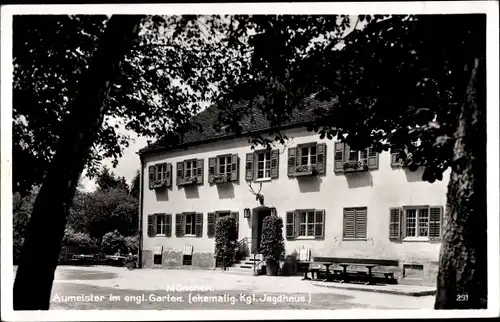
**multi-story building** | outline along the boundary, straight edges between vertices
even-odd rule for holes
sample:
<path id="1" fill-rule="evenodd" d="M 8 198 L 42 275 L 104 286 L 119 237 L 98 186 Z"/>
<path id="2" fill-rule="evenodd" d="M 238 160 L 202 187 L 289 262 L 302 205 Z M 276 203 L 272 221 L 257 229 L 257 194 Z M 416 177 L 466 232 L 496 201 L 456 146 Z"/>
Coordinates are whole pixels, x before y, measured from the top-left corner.
<path id="1" fill-rule="evenodd" d="M 178 268 L 182 267 L 215 268 L 214 244 L 215 221 L 218 216 L 234 216 L 237 222 L 239 240 L 247 238 L 252 252 L 259 243 L 262 219 L 252 215 L 251 210 L 259 205 L 249 188 L 249 184 L 264 195 L 264 203 L 283 218 L 286 253 L 290 254 L 300 248 L 309 248 L 313 256 L 329 257 L 396 259 L 400 264 L 400 277 L 418 279 L 420 284 L 434 283 L 437 272 L 442 221 L 446 195 L 447 179 L 431 184 L 421 180 L 423 168 L 413 172 L 398 163 L 396 155 L 389 152 L 377 153 L 369 149 L 356 151 L 335 140 L 320 139 L 318 134 L 306 131 L 307 115 L 297 114 L 293 121 L 282 127 L 289 140 L 285 145 L 278 144 L 271 150 L 252 150 L 247 137 L 240 138 L 213 129 L 212 125 L 215 120 L 215 108 L 209 108 L 195 117 L 202 130 L 192 131 L 185 136 L 183 143 L 168 149 L 160 146 L 144 148 L 139 153 L 142 165 L 141 218 L 141 262 L 143 267 Z M 250 132 L 265 129 L 267 122 L 260 117 L 246 125 Z M 191 256 L 185 256 L 187 247 Z"/>

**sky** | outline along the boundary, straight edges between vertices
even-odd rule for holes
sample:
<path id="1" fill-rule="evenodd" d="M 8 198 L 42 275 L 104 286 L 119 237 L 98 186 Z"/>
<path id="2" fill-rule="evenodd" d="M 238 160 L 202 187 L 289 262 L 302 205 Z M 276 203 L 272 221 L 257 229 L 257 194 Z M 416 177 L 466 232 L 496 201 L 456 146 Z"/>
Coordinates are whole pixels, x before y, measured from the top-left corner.
<path id="1" fill-rule="evenodd" d="M 122 158 L 120 158 L 118 164 L 116 168 L 112 168 L 112 158 L 107 159 L 103 160 L 102 165 L 105 165 L 109 168 L 118 176 L 122 176 L 126 178 L 128 184 L 130 185 L 132 180 L 140 166 L 140 160 L 138 155 L 136 154 L 139 150 L 147 145 L 147 139 L 144 137 L 139 137 L 135 132 L 127 131 L 122 128 L 118 131 L 129 133 L 132 139 L 128 148 L 124 149 L 124 152 Z M 83 186 L 86 191 L 91 191 L 95 189 L 96 185 L 94 181 L 84 177 L 82 181 Z"/>

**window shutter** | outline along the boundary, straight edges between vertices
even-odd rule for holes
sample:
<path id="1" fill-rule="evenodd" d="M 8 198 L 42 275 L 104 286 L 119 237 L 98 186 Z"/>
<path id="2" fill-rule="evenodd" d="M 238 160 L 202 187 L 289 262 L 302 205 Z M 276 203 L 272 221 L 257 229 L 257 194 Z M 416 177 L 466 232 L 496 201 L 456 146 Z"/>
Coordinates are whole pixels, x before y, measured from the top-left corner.
<path id="1" fill-rule="evenodd" d="M 232 154 L 231 159 L 231 181 L 237 181 L 238 179 L 238 155 L 236 154 Z"/>
<path id="2" fill-rule="evenodd" d="M 213 158 L 209 158 L 208 164 L 209 162 L 208 176 L 208 180 L 210 184 L 211 182 L 212 184 L 215 173 L 216 167 L 216 159 L 214 156 Z"/>
<path id="3" fill-rule="evenodd" d="M 326 163 L 326 144 L 324 143 L 319 143 L 316 148 L 317 158 L 316 168 L 318 173 L 322 174 L 325 173 Z"/>
<path id="4" fill-rule="evenodd" d="M 184 172 L 183 171 L 183 162 L 177 162 L 176 175 L 176 184 L 179 185 L 180 185 L 181 180 L 183 177 Z"/>
<path id="5" fill-rule="evenodd" d="M 442 206 L 431 206 L 430 208 L 429 227 L 429 239 L 434 240 L 440 240 L 442 237 L 442 230 L 443 220 L 444 210 Z"/>
<path id="6" fill-rule="evenodd" d="M 155 174 L 155 166 L 149 166 L 149 189 L 153 189 L 154 188 Z"/>
<path id="7" fill-rule="evenodd" d="M 154 215 L 148 215 L 148 229 L 147 231 L 148 237 L 152 237 L 155 236 L 156 224 L 156 216 Z"/>
<path id="8" fill-rule="evenodd" d="M 295 238 L 295 212 L 291 211 L 287 212 L 286 213 L 286 239 L 291 240 Z"/>
<path id="9" fill-rule="evenodd" d="M 340 142 L 335 142 L 334 147 L 334 171 L 337 172 L 342 172 L 343 170 L 344 156 L 344 143 Z"/>
<path id="10" fill-rule="evenodd" d="M 400 208 L 390 208 L 390 216 L 389 235 L 389 239 L 392 240 L 400 240 L 402 236 L 401 235 L 401 225 L 402 217 L 401 219 L 402 209 Z"/>
<path id="11" fill-rule="evenodd" d="M 203 235 L 203 213 L 196 213 L 195 216 L 195 233 L 196 237 L 202 237 Z"/>
<path id="12" fill-rule="evenodd" d="M 181 237 L 184 235 L 183 218 L 183 214 L 181 213 L 177 213 L 176 216 L 175 221 L 176 219 L 175 227 L 176 235 L 177 237 Z"/>
<path id="13" fill-rule="evenodd" d="M 165 230 L 166 228 L 166 237 L 171 237 L 172 235 L 172 215 L 170 214 L 166 214 L 165 217 L 165 221 L 166 225 Z"/>
<path id="14" fill-rule="evenodd" d="M 297 152 L 297 148 L 295 147 L 293 148 L 288 148 L 288 176 L 294 176 L 295 174 L 297 164 L 297 160 L 296 156 Z"/>
<path id="15" fill-rule="evenodd" d="M 369 148 L 367 150 L 368 158 L 368 162 L 367 162 L 369 170 L 370 169 L 378 169 L 379 155 L 373 148 Z"/>
<path id="16" fill-rule="evenodd" d="M 203 184 L 204 172 L 204 159 L 198 159 L 197 162 L 197 173 L 196 171 L 197 184 Z"/>
<path id="17" fill-rule="evenodd" d="M 236 238 L 238 241 L 239 235 L 239 212 L 231 212 L 231 217 L 234 218 L 234 219 L 236 223 Z"/>
<path id="18" fill-rule="evenodd" d="M 343 238 L 355 238 L 355 210 L 353 209 L 344 209 L 344 215 L 343 226 L 344 224 L 343 231 Z"/>
<path id="19" fill-rule="evenodd" d="M 314 234 L 315 238 L 324 238 L 325 215 L 325 211 L 323 210 L 316 210 L 315 213 L 315 230 Z"/>
<path id="20" fill-rule="evenodd" d="M 278 178 L 279 174 L 279 149 L 275 149 L 271 151 L 271 169 L 270 174 L 271 178 Z"/>
<path id="21" fill-rule="evenodd" d="M 248 180 L 253 180 L 253 169 L 254 157 L 254 153 L 248 153 L 246 154 L 245 173 L 245 179 Z"/>
<path id="22" fill-rule="evenodd" d="M 216 217 L 214 212 L 209 212 L 207 215 L 207 235 L 210 239 L 211 238 L 215 236 L 215 227 Z"/>
<path id="23" fill-rule="evenodd" d="M 172 183 L 172 164 L 170 163 L 169 162 L 166 166 L 166 187 L 171 187 Z"/>
<path id="24" fill-rule="evenodd" d="M 355 220 L 355 237 L 358 238 L 366 238 L 367 232 L 367 208 L 358 208 L 360 209 L 356 209 Z"/>
<path id="25" fill-rule="evenodd" d="M 399 156 L 401 150 L 399 149 L 391 149 L 391 166 L 401 166 L 402 164 L 400 159 Z"/>

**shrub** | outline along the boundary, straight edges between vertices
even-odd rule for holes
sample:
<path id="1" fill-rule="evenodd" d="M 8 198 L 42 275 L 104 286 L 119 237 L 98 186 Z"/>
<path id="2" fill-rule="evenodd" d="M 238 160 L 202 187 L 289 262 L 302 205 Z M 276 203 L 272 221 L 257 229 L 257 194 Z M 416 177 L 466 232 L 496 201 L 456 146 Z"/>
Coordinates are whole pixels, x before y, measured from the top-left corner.
<path id="1" fill-rule="evenodd" d="M 86 233 L 74 231 L 72 228 L 66 228 L 63 240 L 63 246 L 77 246 L 80 248 L 90 249 L 94 250 L 94 249 L 98 248 L 98 244 L 96 240 Z"/>
<path id="2" fill-rule="evenodd" d="M 138 235 L 134 235 L 136 236 L 128 236 L 124 238 L 125 240 L 125 244 L 127 251 L 127 253 L 137 254 L 139 246 L 139 242 Z"/>
<path id="3" fill-rule="evenodd" d="M 126 239 L 116 229 L 115 231 L 106 233 L 103 237 L 101 244 L 101 251 L 106 254 L 114 254 L 118 252 L 125 254 L 127 251 Z"/>
<path id="4" fill-rule="evenodd" d="M 224 264 L 224 268 L 230 266 L 234 264 L 236 259 L 236 248 L 237 242 L 236 227 L 236 223 L 235 219 L 229 216 L 225 216 L 227 217 L 222 217 L 217 220 L 215 230 L 215 255 L 216 261 Z"/>
<path id="5" fill-rule="evenodd" d="M 280 261 L 284 259 L 285 250 L 283 234 L 283 222 L 282 218 L 274 215 L 271 215 L 264 218 L 262 232 L 262 237 L 260 246 L 261 253 L 265 261 Z"/>

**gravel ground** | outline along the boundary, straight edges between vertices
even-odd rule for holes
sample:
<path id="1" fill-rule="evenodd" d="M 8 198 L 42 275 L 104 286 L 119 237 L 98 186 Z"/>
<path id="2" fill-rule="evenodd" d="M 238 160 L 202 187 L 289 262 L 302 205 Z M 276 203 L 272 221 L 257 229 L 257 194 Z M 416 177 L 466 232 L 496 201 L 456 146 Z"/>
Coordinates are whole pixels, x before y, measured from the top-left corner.
<path id="1" fill-rule="evenodd" d="M 433 310 L 434 296 L 415 297 L 330 288 L 315 286 L 309 281 L 302 281 L 300 276 L 286 277 L 235 275 L 217 271 L 144 269 L 130 270 L 119 267 L 95 266 L 84 267 L 80 266 L 58 266 L 52 291 L 51 309 L 62 310 L 166 310 L 238 310 L 259 309 L 263 310 L 296 309 L 322 310 L 355 309 L 420 309 Z"/>

